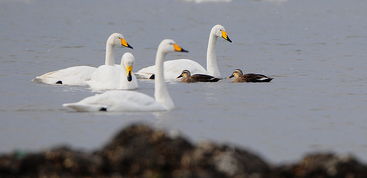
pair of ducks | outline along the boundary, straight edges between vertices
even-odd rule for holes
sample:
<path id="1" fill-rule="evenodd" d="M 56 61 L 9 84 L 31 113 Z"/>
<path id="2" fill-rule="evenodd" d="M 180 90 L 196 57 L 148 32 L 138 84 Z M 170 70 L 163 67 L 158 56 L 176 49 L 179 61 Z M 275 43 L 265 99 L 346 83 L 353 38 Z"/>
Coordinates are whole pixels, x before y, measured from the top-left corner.
<path id="1" fill-rule="evenodd" d="M 255 82 L 253 83 L 262 82 L 269 82 L 274 78 L 271 78 L 261 74 L 255 74 L 251 73 L 247 74 L 243 74 L 242 70 L 241 69 L 237 69 L 227 78 L 235 78 L 231 81 L 236 83 L 251 82 Z M 186 70 L 185 70 L 181 73 L 182 74 L 176 78 L 182 78 L 181 81 L 186 83 L 203 82 L 216 82 L 222 79 L 218 78 L 209 75 L 201 74 L 197 74 L 191 75 L 190 71 Z"/>

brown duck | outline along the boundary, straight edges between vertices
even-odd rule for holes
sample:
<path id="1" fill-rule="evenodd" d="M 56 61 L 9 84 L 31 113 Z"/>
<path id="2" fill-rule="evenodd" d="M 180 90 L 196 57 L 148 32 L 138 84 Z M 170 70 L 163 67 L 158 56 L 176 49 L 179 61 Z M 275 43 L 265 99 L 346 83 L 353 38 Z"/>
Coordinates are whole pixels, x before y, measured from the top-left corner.
<path id="1" fill-rule="evenodd" d="M 253 74 L 255 73 L 243 74 L 243 73 L 240 69 L 236 69 L 229 78 L 235 78 L 231 81 L 234 82 L 240 83 L 243 82 L 269 82 L 274 78 L 271 78 L 261 74 Z"/>
<path id="2" fill-rule="evenodd" d="M 219 78 L 216 78 L 212 76 L 203 74 L 197 74 L 191 75 L 190 71 L 186 70 L 184 70 L 181 74 L 181 75 L 176 78 L 182 78 L 181 81 L 182 82 L 190 83 L 197 82 L 216 82 L 220 80 Z"/>

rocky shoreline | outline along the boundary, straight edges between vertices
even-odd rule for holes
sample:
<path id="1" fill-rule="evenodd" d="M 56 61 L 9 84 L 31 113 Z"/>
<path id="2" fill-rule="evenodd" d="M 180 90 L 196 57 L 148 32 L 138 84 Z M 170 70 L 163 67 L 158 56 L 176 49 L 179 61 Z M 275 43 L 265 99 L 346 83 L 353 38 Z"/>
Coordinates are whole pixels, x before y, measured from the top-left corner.
<path id="1" fill-rule="evenodd" d="M 67 147 L 60 147 L 36 153 L 17 152 L 0 155 L 0 177 L 111 177 L 154 178 L 220 178 L 224 177 L 239 178 L 268 178 L 315 177 L 319 178 L 323 177 L 344 178 L 363 178 L 367 177 L 367 165 L 362 163 L 352 156 L 341 156 L 330 153 L 316 153 L 307 155 L 301 160 L 297 162 L 281 165 L 272 165 L 254 153 L 238 147 L 218 144 L 209 142 L 194 144 L 187 139 L 177 135 L 171 135 L 162 130 L 158 130 L 142 124 L 134 124 L 122 130 L 107 144 L 99 150 L 89 153 L 73 150 Z"/>

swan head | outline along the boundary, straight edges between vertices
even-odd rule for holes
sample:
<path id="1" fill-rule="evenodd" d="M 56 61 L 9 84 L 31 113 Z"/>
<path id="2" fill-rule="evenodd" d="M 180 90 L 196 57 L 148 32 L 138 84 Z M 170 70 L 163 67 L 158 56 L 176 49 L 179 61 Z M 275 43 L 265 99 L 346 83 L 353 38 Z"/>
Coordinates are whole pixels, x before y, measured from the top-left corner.
<path id="1" fill-rule="evenodd" d="M 117 47 L 117 46 L 130 48 L 133 49 L 133 47 L 129 45 L 129 44 L 121 33 L 115 33 L 111 34 L 107 41 L 107 44 L 112 46 L 113 47 Z"/>
<path id="2" fill-rule="evenodd" d="M 228 36 L 228 35 L 224 27 L 223 26 L 218 24 L 219 25 L 216 25 L 212 28 L 211 33 L 212 35 L 213 33 L 216 37 L 220 37 L 230 42 L 232 42 Z"/>
<path id="3" fill-rule="evenodd" d="M 241 69 L 236 69 L 232 74 L 232 75 L 227 78 L 234 78 L 232 77 L 238 78 L 244 75 L 243 74 L 243 73 Z"/>
<path id="4" fill-rule="evenodd" d="M 127 78 L 127 79 L 130 83 L 132 80 L 133 64 L 134 66 L 135 57 L 130 53 L 128 52 L 124 54 L 121 59 L 121 65 L 126 72 Z"/>
<path id="5" fill-rule="evenodd" d="M 178 78 L 182 78 L 181 77 L 185 78 L 189 78 L 191 75 L 190 71 L 187 70 L 183 70 L 183 71 L 180 76 L 176 77 Z"/>
<path id="6" fill-rule="evenodd" d="M 188 51 L 184 49 L 180 46 L 173 40 L 169 39 L 164 39 L 166 40 L 163 40 L 160 44 L 158 48 L 162 50 L 162 52 L 166 53 L 173 52 L 188 52 Z"/>

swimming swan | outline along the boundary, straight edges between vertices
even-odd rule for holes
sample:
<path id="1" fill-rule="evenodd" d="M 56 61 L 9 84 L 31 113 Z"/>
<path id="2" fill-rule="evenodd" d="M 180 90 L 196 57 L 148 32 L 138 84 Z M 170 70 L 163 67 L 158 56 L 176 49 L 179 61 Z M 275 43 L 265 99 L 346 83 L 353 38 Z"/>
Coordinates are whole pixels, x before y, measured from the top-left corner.
<path id="1" fill-rule="evenodd" d="M 127 52 L 122 56 L 121 61 L 121 65 L 116 65 L 112 66 L 108 65 L 103 65 L 97 68 L 95 72 L 94 71 L 91 77 L 91 80 L 87 81 L 86 81 L 90 88 L 94 91 L 106 90 L 117 89 L 134 89 L 138 88 L 138 83 L 136 78 L 134 74 L 133 73 L 133 67 L 135 59 L 133 55 L 131 53 Z"/>
<path id="2" fill-rule="evenodd" d="M 177 80 L 176 78 L 180 75 L 183 70 L 188 70 L 194 74 L 205 74 L 210 75 L 217 78 L 221 77 L 218 66 L 216 56 L 215 47 L 218 37 L 221 37 L 227 41 L 232 42 L 229 38 L 225 29 L 222 25 L 215 25 L 211 30 L 209 37 L 207 52 L 207 70 L 204 69 L 200 64 L 195 61 L 188 59 L 183 59 L 171 60 L 164 62 L 165 74 L 165 80 Z M 150 79 L 154 79 L 154 75 L 156 70 L 154 66 L 150 66 L 139 70 L 136 74 L 139 78 Z"/>
<path id="3" fill-rule="evenodd" d="M 75 66 L 47 73 L 36 77 L 31 81 L 42 83 L 54 85 L 78 85 L 80 86 L 87 85 L 86 81 L 90 80 L 92 73 L 96 71 L 96 67 L 84 66 Z M 105 65 L 113 66 L 115 64 L 114 53 L 114 48 L 118 46 L 132 48 L 127 42 L 122 34 L 118 33 L 112 33 L 109 37 L 106 43 L 106 50 Z"/>
<path id="4" fill-rule="evenodd" d="M 166 39 L 160 43 L 157 51 L 155 64 L 157 68 L 157 71 L 155 81 L 155 89 L 154 98 L 151 97 L 145 94 L 134 91 L 115 91 L 108 91 L 102 94 L 98 94 L 84 99 L 76 103 L 63 104 L 64 107 L 72 109 L 76 111 L 92 112 L 101 111 L 161 111 L 170 110 L 174 108 L 174 104 L 169 94 L 164 81 L 164 68 L 163 64 L 165 56 L 170 52 L 188 52 L 183 49 L 172 40 Z"/>

